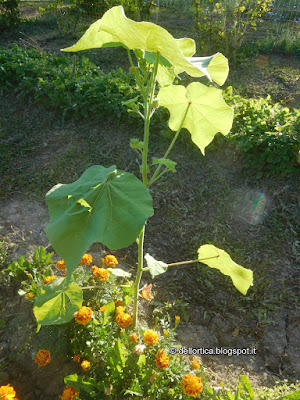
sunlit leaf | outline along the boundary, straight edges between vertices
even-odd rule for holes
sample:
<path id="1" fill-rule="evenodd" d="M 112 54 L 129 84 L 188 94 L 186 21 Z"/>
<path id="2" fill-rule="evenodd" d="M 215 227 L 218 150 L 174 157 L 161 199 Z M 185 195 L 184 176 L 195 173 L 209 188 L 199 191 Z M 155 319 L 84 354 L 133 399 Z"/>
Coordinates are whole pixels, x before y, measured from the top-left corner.
<path id="1" fill-rule="evenodd" d="M 133 243 L 139 234 L 146 220 L 153 214 L 152 201 L 150 194 L 141 181 L 132 174 L 115 169 L 115 167 L 106 168 L 96 165 L 87 169 L 78 180 L 70 184 L 60 184 L 56 186 L 47 193 L 46 198 L 50 214 L 50 221 L 45 230 L 48 237 L 53 247 L 67 265 L 67 276 L 71 276 L 84 254 L 94 242 L 100 242 L 112 250 L 125 247 Z"/>
<path id="2" fill-rule="evenodd" d="M 202 64 L 199 57 L 197 62 L 193 63 L 189 57 L 195 53 L 195 48 L 192 39 L 174 39 L 170 33 L 161 27 L 149 22 L 136 22 L 126 17 L 122 6 L 116 6 L 107 11 L 100 20 L 93 23 L 77 43 L 70 47 L 62 50 L 73 52 L 94 48 L 122 46 L 128 49 L 133 50 L 137 49 L 151 53 L 159 52 L 166 61 L 162 63 L 167 65 L 167 62 L 194 77 L 200 77 L 205 75 L 211 80 L 213 80 L 220 85 L 226 80 L 228 73 L 228 67 L 227 60 L 223 55 L 218 53 L 210 57 L 205 57 Z M 209 70 L 209 65 L 216 57 L 217 72 L 215 76 L 215 67 L 213 64 Z M 221 64 L 223 69 L 221 74 Z M 150 57 L 148 53 L 146 57 Z"/>
<path id="3" fill-rule="evenodd" d="M 115 276 L 122 277 L 130 277 L 131 275 L 130 273 L 120 268 L 108 268 L 107 270 L 112 274 Z"/>
<path id="4" fill-rule="evenodd" d="M 247 291 L 252 284 L 253 280 L 253 272 L 235 263 L 225 251 L 214 246 L 214 245 L 202 245 L 198 250 L 198 261 L 207 265 L 212 268 L 216 268 L 225 275 L 229 276 L 232 280 L 233 284 L 242 294 L 246 295 Z"/>
<path id="5" fill-rule="evenodd" d="M 186 87 L 179 85 L 173 86 L 169 86 L 161 88 L 158 94 L 160 104 L 168 109 L 170 113 L 169 127 L 175 131 L 179 128 L 185 113 L 187 106 L 190 104 L 183 126 L 188 129 L 191 134 L 192 141 L 198 146 L 203 154 L 207 145 L 212 141 L 217 132 L 227 135 L 231 129 L 233 118 L 233 109 L 226 104 L 222 95 L 222 91 L 213 87 L 208 87 L 195 81 Z"/>
<path id="6" fill-rule="evenodd" d="M 168 265 L 165 263 L 164 262 L 155 260 L 152 256 L 147 253 L 144 257 L 147 263 L 147 266 L 152 277 L 153 278 L 156 276 L 166 272 Z"/>
<path id="7" fill-rule="evenodd" d="M 40 295 L 35 299 L 33 311 L 39 325 L 45 325 L 62 324 L 68 322 L 74 318 L 74 314 L 78 311 L 82 304 L 83 298 L 81 289 L 77 284 L 73 283 L 66 285 L 66 280 L 63 278 L 57 278 L 46 285 L 42 290 Z"/>

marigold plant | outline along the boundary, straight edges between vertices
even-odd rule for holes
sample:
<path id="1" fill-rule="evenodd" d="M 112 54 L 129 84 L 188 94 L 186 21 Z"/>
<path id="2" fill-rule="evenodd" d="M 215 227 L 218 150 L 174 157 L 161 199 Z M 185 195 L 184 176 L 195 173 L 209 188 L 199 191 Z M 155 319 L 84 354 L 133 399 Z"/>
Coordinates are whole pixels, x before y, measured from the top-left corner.
<path id="1" fill-rule="evenodd" d="M 132 319 L 130 315 L 126 313 L 119 313 L 116 318 L 116 321 L 118 325 L 122 328 L 127 328 L 131 323 L 132 325 Z"/>
<path id="2" fill-rule="evenodd" d="M 189 375 L 184 375 L 182 380 L 181 383 L 182 389 L 184 393 L 192 397 L 196 397 L 199 393 L 201 393 L 203 389 L 203 385 L 201 383 L 201 378 L 195 375 L 187 374 Z"/>
<path id="3" fill-rule="evenodd" d="M 71 386 L 66 386 L 61 396 L 61 400 L 73 400 L 76 395 L 78 395 L 78 392 Z"/>
<path id="4" fill-rule="evenodd" d="M 39 350 L 37 354 L 34 359 L 36 363 L 40 366 L 44 366 L 51 362 L 51 356 L 49 351 L 47 350 Z"/>
<path id="5" fill-rule="evenodd" d="M 1 386 L 0 389 L 0 399 L 3 400 L 17 400 L 15 396 L 16 394 L 16 393 L 13 387 L 9 385 L 5 385 L 7 386 Z"/>
<path id="6" fill-rule="evenodd" d="M 75 320 L 80 324 L 85 324 L 89 322 L 91 320 L 92 316 L 93 313 L 91 308 L 84 306 L 82 306 L 76 314 L 75 316 Z"/>
<path id="7" fill-rule="evenodd" d="M 107 266 L 111 267 L 115 267 L 118 263 L 117 258 L 113 255 L 106 255 L 104 259 L 102 257 L 102 262 Z"/>
<path id="8" fill-rule="evenodd" d="M 143 339 L 144 341 L 147 345 L 152 346 L 158 342 L 159 338 L 157 332 L 156 332 L 153 330 L 146 330 L 143 335 Z"/>
<path id="9" fill-rule="evenodd" d="M 97 267 L 98 266 L 94 266 L 92 267 L 93 275 L 94 277 L 98 278 L 103 282 L 105 282 L 109 277 L 109 273 L 106 269 Z"/>
<path id="10" fill-rule="evenodd" d="M 156 356 L 155 360 L 156 366 L 162 369 L 167 368 L 169 365 L 169 357 L 168 357 L 163 349 L 159 349 Z"/>
<path id="11" fill-rule="evenodd" d="M 45 285 L 50 282 L 56 279 L 56 277 L 54 276 L 50 276 L 46 277 L 43 283 L 45 284 L 43 285 Z"/>
<path id="12" fill-rule="evenodd" d="M 80 265 L 89 265 L 91 264 L 93 260 L 91 255 L 89 254 L 84 254 L 80 262 Z"/>
<path id="13" fill-rule="evenodd" d="M 197 360 L 193 360 L 191 363 L 191 368 L 194 370 L 196 370 L 200 368 L 200 365 L 198 361 Z"/>
<path id="14" fill-rule="evenodd" d="M 82 360 L 81 367 L 84 371 L 86 371 L 90 369 L 90 365 L 91 365 L 89 361 L 85 360 L 83 362 Z"/>
<path id="15" fill-rule="evenodd" d="M 66 269 L 66 265 L 64 261 L 65 260 L 61 260 L 57 262 L 56 265 L 56 266 L 59 270 L 64 271 Z"/>

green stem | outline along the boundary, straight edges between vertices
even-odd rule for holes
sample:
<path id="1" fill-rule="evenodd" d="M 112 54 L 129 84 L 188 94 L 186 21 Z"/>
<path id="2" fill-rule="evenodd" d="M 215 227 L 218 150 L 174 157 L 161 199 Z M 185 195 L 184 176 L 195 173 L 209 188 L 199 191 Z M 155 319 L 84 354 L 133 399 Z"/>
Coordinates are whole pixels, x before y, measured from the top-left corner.
<path id="1" fill-rule="evenodd" d="M 178 137 L 186 118 L 191 102 L 189 102 L 185 111 L 183 118 L 179 127 L 173 139 L 163 157 L 163 158 L 167 158 L 167 157 L 174 145 Z M 148 188 L 149 187 L 158 179 L 156 178 L 163 164 L 159 164 L 152 177 L 148 184 Z"/>
<path id="2" fill-rule="evenodd" d="M 214 256 L 201 259 L 192 260 L 180 262 L 173 263 L 167 264 L 169 266 L 167 267 L 172 266 L 173 266 L 189 264 L 199 262 L 210 259 L 218 258 L 220 256 L 218 255 Z"/>
<path id="3" fill-rule="evenodd" d="M 156 79 L 159 61 L 159 54 L 157 51 L 155 65 L 151 76 L 149 96 L 145 102 L 145 112 L 144 135 L 144 144 L 142 162 L 142 177 L 144 185 L 148 188 L 148 177 L 147 179 L 148 171 L 148 167 L 147 163 L 148 159 L 149 132 L 150 122 L 152 107 L 153 100 L 155 89 Z"/>
<path id="4" fill-rule="evenodd" d="M 133 315 L 133 328 L 135 328 L 138 324 L 138 303 L 139 287 L 141 279 L 143 268 L 143 250 L 144 238 L 145 226 L 144 226 L 139 236 L 138 245 L 138 265 L 135 283 L 134 284 L 134 294 Z"/>

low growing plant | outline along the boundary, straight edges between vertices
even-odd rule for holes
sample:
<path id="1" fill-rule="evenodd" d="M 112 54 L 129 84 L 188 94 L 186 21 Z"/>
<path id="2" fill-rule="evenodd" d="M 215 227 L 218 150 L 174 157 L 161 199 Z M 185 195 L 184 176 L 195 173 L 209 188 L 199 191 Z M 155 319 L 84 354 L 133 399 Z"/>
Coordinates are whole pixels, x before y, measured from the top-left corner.
<path id="1" fill-rule="evenodd" d="M 176 355 L 168 355 L 169 342 L 180 319 L 178 315 L 171 327 L 157 322 L 151 327 L 139 322 L 139 294 L 148 301 L 152 300 L 151 285 L 139 288 L 143 272 L 148 271 L 153 278 L 165 272 L 170 266 L 183 265 L 199 262 L 230 276 L 234 285 L 244 295 L 252 283 L 253 272 L 233 262 L 227 253 L 211 244 L 200 245 L 197 260 L 181 261 L 170 264 L 157 260 L 148 254 L 144 255 L 144 238 L 146 223 L 153 214 L 152 198 L 149 190 L 165 173 L 176 172 L 176 163 L 168 157 L 183 127 L 190 131 L 193 142 L 203 153 L 217 132 L 227 135 L 232 126 L 233 110 L 224 101 L 221 90 L 213 85 L 223 85 L 229 73 L 227 59 L 219 53 L 209 57 L 193 57 L 196 45 L 192 39 L 175 39 L 164 29 L 151 23 L 143 22 L 138 23 L 126 18 L 121 6 L 111 9 L 99 20 L 93 24 L 76 44 L 64 51 L 75 52 L 92 48 L 112 46 L 123 46 L 127 51 L 131 66 L 130 70 L 136 81 L 141 95 L 127 101 L 126 106 L 144 121 L 144 138 L 131 138 L 130 146 L 140 154 L 141 181 L 131 173 L 118 170 L 114 165 L 108 168 L 98 165 L 90 166 L 75 183 L 55 185 L 47 194 L 46 199 L 50 214 L 50 221 L 46 228 L 47 235 L 53 247 L 62 259 L 60 264 L 67 276 L 49 280 L 35 299 L 33 310 L 39 326 L 72 322 L 77 325 L 80 333 L 74 335 L 74 344 L 85 358 L 81 365 L 86 375 L 66 377 L 65 383 L 74 396 L 77 391 L 82 398 L 97 398 L 109 396 L 113 399 L 126 398 L 185 399 L 203 392 L 203 398 L 211 398 L 216 395 L 206 384 L 203 371 L 194 372 Z M 84 283 L 78 270 L 78 265 L 91 265 L 92 257 L 85 253 L 94 242 L 100 242 L 113 251 L 137 243 L 138 262 L 134 280 L 129 280 L 130 276 L 128 272 L 116 267 L 117 261 L 113 255 L 106 256 L 100 265 L 92 265 L 91 270 L 96 284 L 82 287 Z M 149 159 L 150 119 L 160 106 L 167 108 L 170 114 L 169 127 L 175 134 L 164 154 Z M 211 82 L 209 86 L 194 82 L 185 87 L 181 85 L 173 85 L 174 78 L 183 72 L 193 77 L 206 76 Z M 83 306 L 83 293 L 84 289 L 99 290 L 95 298 L 86 298 Z M 76 336 L 85 338 L 81 344 L 77 341 Z"/>

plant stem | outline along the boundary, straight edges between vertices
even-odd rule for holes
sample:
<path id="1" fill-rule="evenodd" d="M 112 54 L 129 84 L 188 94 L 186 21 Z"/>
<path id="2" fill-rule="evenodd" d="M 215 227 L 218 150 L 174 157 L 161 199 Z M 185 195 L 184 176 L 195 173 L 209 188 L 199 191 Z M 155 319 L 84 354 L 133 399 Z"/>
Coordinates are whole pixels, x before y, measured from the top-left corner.
<path id="1" fill-rule="evenodd" d="M 173 266 L 189 264 L 199 262 L 210 259 L 218 258 L 220 256 L 218 255 L 214 256 L 201 259 L 192 260 L 180 262 L 173 263 L 167 264 L 169 266 L 167 267 L 172 266 Z"/>
<path id="2" fill-rule="evenodd" d="M 135 283 L 134 284 L 134 295 L 133 316 L 133 328 L 135 328 L 138 324 L 138 301 L 139 287 L 142 274 L 143 266 L 143 248 L 144 240 L 145 226 L 144 226 L 139 236 L 138 243 L 138 265 Z"/>
<path id="3" fill-rule="evenodd" d="M 167 158 L 167 157 L 174 145 L 180 133 L 185 120 L 191 103 L 189 102 L 186 109 L 181 123 L 173 139 L 163 157 L 163 158 Z M 162 166 L 162 164 L 159 164 L 152 177 L 148 184 L 148 188 L 149 187 L 157 180 L 156 178 Z"/>

